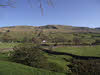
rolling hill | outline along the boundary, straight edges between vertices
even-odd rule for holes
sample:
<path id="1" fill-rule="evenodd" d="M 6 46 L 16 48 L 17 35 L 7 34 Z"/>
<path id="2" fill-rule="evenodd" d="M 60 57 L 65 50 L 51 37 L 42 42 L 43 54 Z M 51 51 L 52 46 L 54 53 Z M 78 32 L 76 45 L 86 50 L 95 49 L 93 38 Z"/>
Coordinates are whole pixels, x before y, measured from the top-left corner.
<path id="1" fill-rule="evenodd" d="M 24 31 L 26 32 L 27 31 L 33 31 L 37 29 L 42 29 L 47 32 L 53 31 L 56 32 L 65 32 L 69 33 L 74 32 L 89 32 L 100 33 L 100 30 L 98 28 L 94 28 L 82 27 L 77 27 L 65 25 L 47 25 L 43 26 L 14 26 L 4 27 L 0 28 L 0 32 L 4 32 L 8 30 L 12 31 L 12 32 L 16 31 L 17 32 L 21 31 L 19 32 Z"/>
<path id="2" fill-rule="evenodd" d="M 61 38 L 65 39 L 66 44 L 69 43 L 68 40 L 69 42 L 70 40 L 70 44 L 74 44 L 73 41 L 74 38 L 76 37 L 80 39 L 81 40 L 81 44 L 92 44 L 97 43 L 98 40 L 100 40 L 100 29 L 95 28 L 81 27 L 77 27 L 65 25 L 46 25 L 44 26 L 14 26 L 4 27 L 0 28 L 0 38 L 1 42 L 24 42 L 26 41 L 31 42 L 33 37 L 36 36 L 37 36 L 38 32 L 39 34 L 42 33 L 42 37 L 40 38 L 47 40 L 50 44 L 50 39 L 48 39 L 52 37 L 54 38 L 58 38 L 55 40 L 59 39 L 63 39 Z"/>

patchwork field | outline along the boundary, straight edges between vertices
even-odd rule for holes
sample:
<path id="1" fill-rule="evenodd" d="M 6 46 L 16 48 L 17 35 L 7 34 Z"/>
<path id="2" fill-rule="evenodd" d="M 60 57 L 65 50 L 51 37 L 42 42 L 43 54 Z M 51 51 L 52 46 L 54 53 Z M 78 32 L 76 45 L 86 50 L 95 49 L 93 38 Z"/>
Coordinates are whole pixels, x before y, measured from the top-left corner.
<path id="1" fill-rule="evenodd" d="M 31 75 L 29 74 L 34 75 L 66 75 L 66 73 L 69 73 L 69 67 L 66 65 L 70 64 L 70 62 L 65 60 L 66 59 L 68 60 L 72 58 L 71 56 L 65 55 L 58 55 L 46 53 L 43 54 L 48 58 L 49 63 L 55 63 L 59 65 L 62 69 L 62 73 L 51 72 L 51 71 L 46 70 L 42 69 L 34 68 L 20 64 L 16 63 L 10 61 L 9 59 L 8 52 L 9 54 L 9 49 L 11 49 L 15 46 L 19 44 L 20 43 L 0 43 L 0 51 L 2 52 L 4 50 L 7 52 L 0 53 L 0 75 Z M 56 47 L 52 50 L 55 51 L 59 52 L 70 53 L 75 55 L 84 56 L 93 56 L 100 57 L 100 45 L 96 45 L 98 46 L 68 46 Z"/>
<path id="2" fill-rule="evenodd" d="M 100 45 L 96 46 L 75 46 L 61 47 L 55 48 L 54 51 L 61 52 L 69 53 L 82 56 L 95 56 L 100 57 Z"/>
<path id="3" fill-rule="evenodd" d="M 20 43 L 0 43 L 0 52 L 5 52 L 12 51 L 13 47 L 19 44 Z"/>
<path id="4" fill-rule="evenodd" d="M 20 43 L 0 43 L 0 49 L 3 48 L 12 48 Z"/>

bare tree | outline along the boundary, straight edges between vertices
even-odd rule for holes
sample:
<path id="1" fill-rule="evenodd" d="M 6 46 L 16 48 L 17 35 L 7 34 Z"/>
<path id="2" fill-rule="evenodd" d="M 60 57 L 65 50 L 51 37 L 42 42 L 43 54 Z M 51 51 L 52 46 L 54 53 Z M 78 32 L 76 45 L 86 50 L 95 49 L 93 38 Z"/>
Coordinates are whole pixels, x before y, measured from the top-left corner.
<path id="1" fill-rule="evenodd" d="M 47 5 L 50 6 L 54 7 L 53 1 L 52 0 L 37 0 L 39 4 L 39 6 L 41 10 L 41 14 L 42 16 L 44 12 L 42 11 L 44 11 L 43 4 L 44 6 L 43 1 L 45 1 L 45 4 L 49 4 Z M 15 7 L 14 8 L 16 7 L 12 5 L 16 3 L 16 1 L 14 0 L 9 0 L 5 2 L 2 0 L 4 3 L 2 4 L 0 4 L 0 7 L 9 7 L 7 6 L 11 7 Z M 31 2 L 35 0 L 27 0 L 27 1 L 31 8 L 32 6 L 33 8 L 33 4 L 35 3 Z"/>
<path id="2" fill-rule="evenodd" d="M 3 3 L 0 3 L 0 7 L 9 7 L 7 6 L 11 7 L 15 7 L 14 8 L 16 7 L 12 5 L 16 3 L 14 0 L 10 0 L 6 1 L 2 0 Z"/>

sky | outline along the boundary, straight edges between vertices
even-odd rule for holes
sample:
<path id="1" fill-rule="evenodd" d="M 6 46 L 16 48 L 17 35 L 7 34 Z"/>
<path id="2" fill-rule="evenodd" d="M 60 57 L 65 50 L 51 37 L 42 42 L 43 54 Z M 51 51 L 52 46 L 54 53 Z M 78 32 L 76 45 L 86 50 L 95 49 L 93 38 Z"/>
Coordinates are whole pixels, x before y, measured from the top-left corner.
<path id="1" fill-rule="evenodd" d="M 0 7 L 0 27 L 8 26 L 21 25 L 31 25 L 35 26 L 56 24 L 63 25 L 79 26 L 82 27 L 89 27 L 93 28 L 96 27 L 100 27 L 100 0 L 52 0 L 54 5 L 54 7 L 51 7 L 47 5 L 46 0 L 42 0 L 44 10 L 44 14 L 42 17 L 41 13 L 41 9 L 39 8 L 39 4 L 38 0 L 33 0 L 31 1 L 32 7 L 31 7 L 29 2 L 26 0 L 15 0 L 16 2 L 16 3 L 12 5 L 16 7 L 17 8 L 7 7 Z M 3 3 L 5 3 L 3 2 L 7 0 L 5 0 L 0 0 L 2 4 Z"/>

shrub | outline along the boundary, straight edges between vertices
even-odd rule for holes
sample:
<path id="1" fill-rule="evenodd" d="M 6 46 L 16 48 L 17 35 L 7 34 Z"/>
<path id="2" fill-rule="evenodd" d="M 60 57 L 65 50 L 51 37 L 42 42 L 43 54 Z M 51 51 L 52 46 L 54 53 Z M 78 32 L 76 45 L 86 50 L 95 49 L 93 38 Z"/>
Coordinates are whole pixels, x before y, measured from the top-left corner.
<path id="1" fill-rule="evenodd" d="M 31 44 L 21 44 L 16 46 L 12 49 L 15 51 L 12 52 L 11 57 L 12 61 L 26 65 L 33 67 L 46 69 L 51 71 L 58 72 L 64 72 L 64 68 L 55 63 L 48 63 L 47 59 L 44 55 L 44 54 L 41 49 L 42 49 L 39 45 Z"/>
<path id="2" fill-rule="evenodd" d="M 81 60 L 77 59 L 73 59 L 69 62 L 72 64 L 68 65 L 72 72 L 72 74 L 79 75 L 99 75 L 100 71 L 100 59 L 96 59 L 92 60 L 94 59 L 88 60 Z"/>
<path id="3" fill-rule="evenodd" d="M 43 52 L 42 52 L 40 47 L 38 45 L 30 44 L 21 44 L 17 46 L 16 46 L 13 48 L 14 52 L 12 52 L 12 54 L 11 59 L 16 62 L 19 63 L 20 63 L 34 67 L 41 68 L 46 68 L 47 66 L 47 62 L 46 58 L 43 54 Z"/>
<path id="4" fill-rule="evenodd" d="M 80 45 L 81 41 L 80 38 L 74 37 L 73 39 L 73 43 L 76 45 Z"/>
<path id="5" fill-rule="evenodd" d="M 49 68 L 48 69 L 55 72 L 65 72 L 64 68 L 60 66 L 56 63 L 49 63 Z"/>

